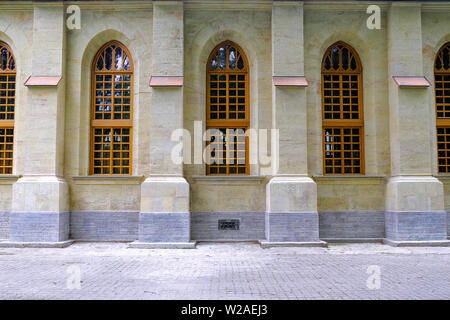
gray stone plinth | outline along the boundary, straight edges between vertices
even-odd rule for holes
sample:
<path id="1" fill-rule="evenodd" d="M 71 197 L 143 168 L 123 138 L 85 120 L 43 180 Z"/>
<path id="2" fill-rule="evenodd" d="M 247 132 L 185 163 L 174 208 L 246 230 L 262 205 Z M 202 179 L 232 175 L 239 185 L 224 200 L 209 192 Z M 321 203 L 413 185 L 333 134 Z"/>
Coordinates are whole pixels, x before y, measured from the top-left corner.
<path id="1" fill-rule="evenodd" d="M 135 241 L 129 244 L 129 248 L 144 249 L 195 249 L 196 247 L 196 241 L 180 242 L 145 242 Z"/>
<path id="2" fill-rule="evenodd" d="M 73 239 L 87 241 L 133 241 L 138 239 L 139 212 L 134 211 L 128 212 L 104 211 L 72 211 L 70 217 L 70 238 Z"/>
<path id="3" fill-rule="evenodd" d="M 265 239 L 265 212 L 191 212 L 191 238 L 195 240 L 200 240 L 207 241 L 211 240 L 215 241 L 222 240 L 230 241 L 235 240 L 261 240 Z M 239 230 L 219 230 L 219 220 L 238 220 L 239 226 Z"/>
<path id="4" fill-rule="evenodd" d="M 440 240 L 418 241 L 396 241 L 388 239 L 383 239 L 383 243 L 394 247 L 446 247 L 450 246 L 450 240 Z"/>
<path id="5" fill-rule="evenodd" d="M 450 211 L 447 211 L 447 238 L 450 239 Z"/>
<path id="6" fill-rule="evenodd" d="M 319 234 L 321 239 L 328 241 L 328 239 L 339 240 L 366 240 L 375 239 L 380 242 L 385 236 L 385 218 L 384 211 L 324 211 L 319 213 Z"/>
<path id="7" fill-rule="evenodd" d="M 322 238 L 321 240 L 325 241 L 329 243 L 381 243 L 383 242 L 383 238 Z"/>
<path id="8" fill-rule="evenodd" d="M 69 239 L 69 228 L 70 212 L 11 212 L 9 219 L 9 236 L 8 241 L 12 243 L 19 242 L 37 242 L 41 243 L 46 242 L 56 243 L 63 242 Z"/>
<path id="9" fill-rule="evenodd" d="M 0 212 L 0 239 L 8 239 L 9 235 L 9 217 L 10 213 L 8 212 L 2 211 L 4 212 Z"/>
<path id="10" fill-rule="evenodd" d="M 177 242 L 188 243 L 190 240 L 190 212 L 170 213 L 142 212 L 139 215 L 139 230 L 138 241 L 145 243 L 152 243 L 156 242 L 161 243 L 172 243 Z"/>
<path id="11" fill-rule="evenodd" d="M 396 242 L 437 241 L 447 240 L 447 213 L 444 211 L 420 212 L 388 212 L 385 213 L 385 231 L 387 240 Z"/>
<path id="12" fill-rule="evenodd" d="M 71 240 L 65 240 L 67 241 L 51 242 L 16 242 L 4 241 L 0 241 L 0 247 L 5 248 L 64 248 L 69 246 L 75 241 Z"/>
<path id="13" fill-rule="evenodd" d="M 260 244 L 262 248 L 281 247 L 327 247 L 327 243 L 319 240 L 319 241 L 298 242 L 286 242 L 288 241 L 282 242 L 281 242 L 260 241 Z"/>
<path id="14" fill-rule="evenodd" d="M 319 237 L 319 233 L 318 212 L 307 212 L 273 213 L 266 212 L 266 240 L 271 243 L 288 242 L 294 243 L 313 242 L 320 242 Z"/>

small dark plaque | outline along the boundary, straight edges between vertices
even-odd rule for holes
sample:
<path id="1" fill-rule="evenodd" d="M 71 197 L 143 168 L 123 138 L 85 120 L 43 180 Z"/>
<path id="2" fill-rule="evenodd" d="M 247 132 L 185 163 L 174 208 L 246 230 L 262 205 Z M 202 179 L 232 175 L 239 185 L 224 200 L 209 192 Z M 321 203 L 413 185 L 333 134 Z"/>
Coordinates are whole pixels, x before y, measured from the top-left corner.
<path id="1" fill-rule="evenodd" d="M 230 220 L 218 220 L 218 229 L 221 230 L 239 230 L 239 220 L 237 219 L 232 219 Z"/>

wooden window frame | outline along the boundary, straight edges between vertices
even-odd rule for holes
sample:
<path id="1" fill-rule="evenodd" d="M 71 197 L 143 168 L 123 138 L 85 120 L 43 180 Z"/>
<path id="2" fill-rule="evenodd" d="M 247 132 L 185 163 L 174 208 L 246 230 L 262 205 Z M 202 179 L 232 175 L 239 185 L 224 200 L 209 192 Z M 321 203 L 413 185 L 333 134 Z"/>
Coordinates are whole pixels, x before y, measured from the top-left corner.
<path id="1" fill-rule="evenodd" d="M 13 174 L 14 164 L 14 150 L 15 128 L 15 115 L 16 109 L 17 87 L 17 61 L 11 48 L 6 42 L 0 41 L 0 59 L 1 59 L 1 52 L 3 49 L 7 49 L 7 56 L 6 69 L 2 70 L 1 64 L 1 60 L 0 61 L 0 76 L 6 76 L 7 78 L 6 84 L 5 109 L 5 119 L 0 119 L 0 130 L 5 130 L 5 134 L 2 136 L 5 142 L 0 142 L 3 148 L 0 152 L 4 155 L 0 159 L 1 160 L 0 167 L 0 174 L 11 175 Z M 9 79 L 10 76 L 14 76 L 14 96 L 12 97 L 14 100 L 12 116 L 12 119 L 7 119 L 8 115 L 8 109 L 9 104 L 7 100 L 11 98 L 7 93 L 11 90 L 8 86 L 11 83 Z M 6 157 L 6 145 L 9 145 L 10 144 L 12 149 L 7 151 L 12 153 L 12 157 Z M 9 135 L 7 131 L 12 129 L 12 142 L 8 143 L 6 140 Z M 6 161 L 11 161 L 11 165 L 6 166 Z M 10 66 L 11 60 L 14 64 L 12 70 Z M 11 172 L 5 173 L 7 170 Z"/>
<path id="2" fill-rule="evenodd" d="M 237 129 L 242 128 L 246 130 L 245 145 L 245 173 L 230 173 L 230 164 L 225 163 L 226 173 L 210 173 L 210 164 L 206 164 L 206 175 L 215 175 L 219 176 L 228 175 L 250 175 L 249 154 L 249 137 L 247 133 L 250 126 L 250 90 L 249 86 L 250 82 L 250 76 L 248 60 L 244 51 L 239 45 L 229 40 L 227 40 L 217 45 L 212 51 L 207 60 L 206 84 L 206 129 Z M 244 75 L 245 77 L 244 84 L 245 82 L 245 119 L 210 119 L 211 109 L 211 82 L 210 77 L 212 75 L 225 75 L 226 77 L 226 116 L 229 117 L 229 86 L 230 82 L 229 77 L 231 75 Z M 226 65 L 224 70 L 216 69 L 212 69 L 212 62 L 213 58 L 217 57 L 217 53 L 220 48 L 228 46 L 227 45 L 235 48 L 240 55 L 238 56 L 243 58 L 243 69 L 238 69 L 238 61 L 236 57 L 236 65 L 235 69 L 230 69 L 228 55 L 225 56 Z M 229 140 L 226 144 L 228 153 Z M 208 140 L 207 147 L 212 143 Z M 236 83 L 240 82 L 237 78 Z M 238 113 L 236 110 L 236 118 Z"/>
<path id="3" fill-rule="evenodd" d="M 128 176 L 132 175 L 133 145 L 133 121 L 134 99 L 134 65 L 132 57 L 127 47 L 117 40 L 114 40 L 107 43 L 100 48 L 96 54 L 92 64 L 91 73 L 91 108 L 90 113 L 91 117 L 90 124 L 90 175 L 103 176 Z M 123 160 L 123 158 L 113 158 L 114 151 L 113 146 L 113 141 L 110 142 L 111 147 L 109 161 L 109 173 L 94 173 L 95 166 L 94 165 L 94 151 L 95 129 L 112 129 L 111 133 L 115 129 L 129 129 L 129 142 L 128 173 L 113 173 L 113 163 L 114 159 L 119 160 Z M 98 75 L 106 76 L 110 74 L 112 78 L 111 83 L 111 118 L 114 118 L 114 106 L 116 105 L 114 101 L 114 86 L 115 82 L 113 78 L 118 75 L 130 75 L 130 104 L 129 119 L 95 119 L 96 109 L 96 87 Z M 113 46 L 120 47 L 129 59 L 130 66 L 129 70 L 116 70 L 114 59 L 112 65 L 111 70 L 97 70 L 97 61 L 107 48 Z M 124 113 L 122 107 L 121 115 Z M 124 95 L 119 97 L 123 99 Z M 115 152 L 124 152 L 122 150 Z M 103 164 L 100 168 L 104 168 Z M 121 164 L 120 168 L 124 167 Z M 101 143 L 103 147 L 104 142 Z"/>
<path id="4" fill-rule="evenodd" d="M 365 175 L 365 160 L 364 137 L 364 119 L 363 96 L 363 77 L 361 60 L 355 49 L 343 41 L 338 41 L 327 48 L 322 60 L 321 69 L 322 129 L 323 172 L 324 175 L 343 175 L 347 176 L 356 175 Z M 331 166 L 326 166 L 326 147 L 327 143 L 325 135 L 325 129 L 340 129 L 358 128 L 360 130 L 359 145 L 360 158 L 359 159 L 359 173 L 345 173 L 345 168 L 350 166 L 344 166 L 345 157 L 341 157 L 340 173 L 335 173 L 335 166 L 333 161 L 332 169 L 333 173 L 327 173 L 326 168 Z M 342 119 L 344 114 L 343 107 L 344 92 L 343 82 L 344 84 L 343 76 L 349 76 L 349 85 L 352 81 L 351 76 L 357 76 L 358 91 L 357 95 L 358 103 L 358 119 Z M 325 89 L 333 90 L 333 88 L 325 88 L 325 76 L 338 76 L 339 89 L 339 107 L 340 119 L 326 119 L 325 102 Z M 338 68 L 332 68 L 332 60 L 330 60 L 330 69 L 326 69 L 325 62 L 327 58 L 332 59 L 331 53 L 333 48 L 341 46 L 347 49 L 350 57 L 355 59 L 356 68 L 352 70 L 350 66 L 352 61 L 347 62 L 347 69 L 343 68 L 342 57 L 342 51 L 339 51 L 339 57 Z M 350 101 L 349 106 L 350 114 L 352 114 L 350 109 L 352 104 Z M 350 168 L 358 167 L 352 164 Z M 352 91 L 351 86 L 347 90 Z M 327 98 L 333 98 L 334 94 Z M 344 146 L 343 140 L 340 146 Z M 330 80 L 331 85 L 334 80 Z M 354 159 L 351 157 L 346 160 Z M 335 102 L 330 104 L 334 106 Z M 339 152 L 343 153 L 344 149 Z M 349 99 L 354 97 L 351 95 Z"/>
<path id="5" fill-rule="evenodd" d="M 435 57 L 433 66 L 434 74 L 434 87 L 436 126 L 436 154 L 437 172 L 441 175 L 450 174 L 450 148 L 447 148 L 447 144 L 450 144 L 450 132 L 448 136 L 446 131 L 450 131 L 450 102 L 445 102 L 445 99 L 450 99 L 450 95 L 446 95 L 444 91 L 450 91 L 450 60 L 446 69 L 444 58 L 444 51 L 446 51 L 450 59 L 450 42 L 447 42 L 440 48 Z M 440 165 L 439 161 L 444 159 L 445 165 Z M 446 145 L 444 149 L 438 148 L 442 144 Z M 440 134 L 439 132 L 441 128 L 446 133 Z M 444 138 L 444 142 L 439 141 L 440 136 Z M 441 157 L 439 152 L 444 152 L 445 156 Z M 438 91 L 442 91 L 442 96 L 438 96 Z M 444 87 L 447 83 L 449 86 L 448 90 Z M 438 110 L 438 106 L 442 106 L 442 111 Z M 437 88 L 439 83 L 443 88 Z M 442 103 L 438 102 L 438 99 L 442 99 Z M 442 113 L 443 117 L 439 117 L 439 113 Z M 438 81 L 438 76 L 443 79 Z M 449 143 L 447 143 L 447 137 L 449 137 Z M 446 170 L 441 171 L 441 167 Z M 440 67 L 437 66 L 439 62 Z M 445 79 L 446 76 L 448 80 Z"/>

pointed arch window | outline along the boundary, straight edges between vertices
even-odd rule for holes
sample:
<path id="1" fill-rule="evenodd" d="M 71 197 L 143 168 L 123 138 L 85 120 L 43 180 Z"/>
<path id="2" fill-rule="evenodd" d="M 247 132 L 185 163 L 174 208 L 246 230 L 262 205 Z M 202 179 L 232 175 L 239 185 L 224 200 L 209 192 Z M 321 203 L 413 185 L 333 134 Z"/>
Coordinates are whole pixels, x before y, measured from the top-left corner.
<path id="1" fill-rule="evenodd" d="M 16 88 L 16 61 L 10 47 L 5 43 L 0 41 L 0 174 L 13 174 L 13 153 L 14 131 L 14 127 Z"/>
<path id="2" fill-rule="evenodd" d="M 437 135 L 437 148 L 438 170 L 439 173 L 450 173 L 450 42 L 441 47 L 435 58 L 434 70 L 435 92 L 436 117 Z"/>
<path id="3" fill-rule="evenodd" d="M 364 128 L 362 90 L 362 68 L 360 60 L 355 50 L 344 42 L 336 42 L 328 48 L 323 58 L 322 65 L 322 119 L 323 141 L 323 168 L 324 174 L 364 174 L 364 148 L 363 144 Z"/>
<path id="4" fill-rule="evenodd" d="M 115 174 L 132 174 L 132 137 L 133 93 L 133 63 L 130 53 L 124 45 L 117 41 L 111 41 L 102 47 L 95 57 L 92 68 L 92 98 L 91 121 L 91 158 L 90 173 L 95 175 L 104 174 L 108 175 Z"/>
<path id="5" fill-rule="evenodd" d="M 248 61 L 243 50 L 236 43 L 229 41 L 225 41 L 214 48 L 209 57 L 207 64 L 207 111 L 208 151 L 208 163 L 206 167 L 207 174 L 214 175 L 241 175 L 249 174 L 249 165 L 248 156 L 249 152 L 248 139 L 246 132 L 249 128 L 250 122 L 249 97 L 249 70 Z"/>

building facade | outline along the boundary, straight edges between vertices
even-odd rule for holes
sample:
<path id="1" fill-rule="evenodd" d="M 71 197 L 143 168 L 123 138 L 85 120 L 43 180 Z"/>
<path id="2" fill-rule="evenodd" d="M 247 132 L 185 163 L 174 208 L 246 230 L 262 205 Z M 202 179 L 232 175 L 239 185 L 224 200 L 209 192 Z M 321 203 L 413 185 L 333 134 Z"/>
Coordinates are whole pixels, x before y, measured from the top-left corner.
<path id="1" fill-rule="evenodd" d="M 323 246 L 328 241 L 381 241 L 393 245 L 449 245 L 450 228 L 450 2 L 437 1 L 332 1 L 212 0 L 138 1 L 0 1 L 0 240 L 0 246 L 68 246 L 73 240 L 130 241 L 134 247 L 194 248 L 196 241 L 257 240 L 264 246 L 289 245 Z"/>

